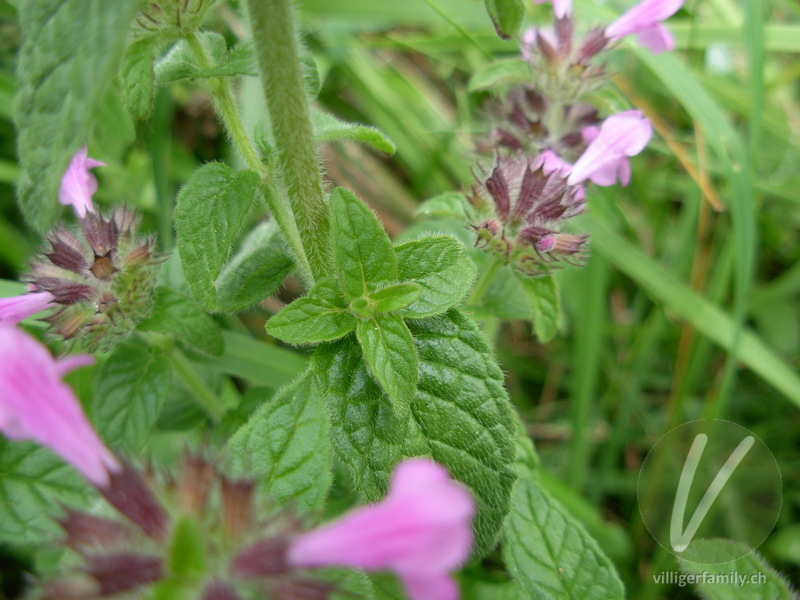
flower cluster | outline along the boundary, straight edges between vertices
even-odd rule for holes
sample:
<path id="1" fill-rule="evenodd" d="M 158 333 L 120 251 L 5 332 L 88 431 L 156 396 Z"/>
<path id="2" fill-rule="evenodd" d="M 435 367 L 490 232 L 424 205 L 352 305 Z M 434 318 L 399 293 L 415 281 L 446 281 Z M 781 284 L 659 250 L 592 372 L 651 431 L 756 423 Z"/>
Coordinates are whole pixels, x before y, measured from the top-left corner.
<path id="1" fill-rule="evenodd" d="M 30 272 L 25 278 L 29 285 L 29 294 L 0 300 L 0 323 L 16 323 L 45 309 L 57 309 L 44 319 L 51 324 L 51 333 L 66 340 L 79 340 L 87 350 L 106 349 L 125 336 L 142 320 L 150 314 L 157 270 L 162 259 L 155 251 L 155 238 L 137 236 L 137 217 L 129 209 L 117 208 L 107 218 L 95 210 L 91 198 L 97 188 L 97 181 L 88 169 L 104 164 L 87 157 L 86 149 L 81 149 L 75 156 L 62 180 L 59 197 L 61 203 L 72 206 L 78 218 L 78 228 L 74 230 L 58 225 L 47 235 L 47 248 L 32 262 Z"/>
<path id="2" fill-rule="evenodd" d="M 199 28 L 208 10 L 215 4 L 217 0 L 150 0 L 144 4 L 135 18 L 133 32 L 135 37 L 140 38 L 155 36 L 161 36 L 177 38 L 187 33 L 191 33 Z"/>
<path id="3" fill-rule="evenodd" d="M 471 520 L 476 507 L 467 491 L 451 480 L 445 469 L 428 459 L 410 459 L 397 466 L 384 502 L 355 509 L 336 522 L 303 533 L 299 520 L 286 512 L 275 514 L 271 502 L 260 499 L 256 480 L 228 477 L 209 461 L 197 455 L 187 455 L 178 476 L 141 473 L 109 451 L 92 428 L 72 390 L 60 380 L 67 371 L 93 362 L 90 356 L 73 356 L 57 362 L 42 344 L 19 328 L 0 324 L 0 431 L 11 439 L 32 439 L 49 447 L 80 471 L 124 520 L 67 508 L 59 522 L 64 532 L 63 545 L 73 551 L 73 567 L 67 574 L 44 581 L 42 587 L 45 600 L 89 600 L 97 598 L 179 597 L 208 600 L 233 600 L 267 596 L 279 600 L 301 599 L 326 600 L 338 587 L 313 569 L 337 566 L 374 570 L 387 569 L 396 572 L 412 600 L 456 600 L 458 587 L 448 573 L 465 562 L 472 543 Z"/>
<path id="4" fill-rule="evenodd" d="M 628 110 L 602 119 L 598 109 L 586 98 L 608 79 L 604 65 L 599 60 L 599 55 L 625 36 L 634 35 L 654 53 L 673 48 L 672 38 L 661 22 L 680 9 L 683 0 L 645 0 L 607 26 L 590 29 L 580 39 L 576 37 L 571 1 L 553 0 L 554 21 L 551 27 L 531 28 L 524 33 L 521 44 L 521 58 L 530 65 L 531 81 L 504 92 L 490 102 L 491 139 L 480 148 L 493 153 L 495 166 L 488 177 L 480 176 L 473 188 L 467 213 L 477 236 L 476 245 L 501 255 L 521 273 L 531 276 L 547 274 L 558 261 L 579 264 L 586 253 L 586 235 L 562 232 L 571 218 L 585 211 L 585 185 L 589 182 L 599 186 L 628 185 L 631 175 L 629 158 L 644 150 L 652 134 L 651 124 L 639 110 Z"/>

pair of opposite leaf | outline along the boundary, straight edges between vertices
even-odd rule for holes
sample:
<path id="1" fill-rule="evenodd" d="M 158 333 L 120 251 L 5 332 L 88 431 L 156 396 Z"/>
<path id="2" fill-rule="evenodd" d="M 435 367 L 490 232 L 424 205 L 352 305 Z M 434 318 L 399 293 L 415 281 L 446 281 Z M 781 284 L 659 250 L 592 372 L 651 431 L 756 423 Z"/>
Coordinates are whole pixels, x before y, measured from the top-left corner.
<path id="1" fill-rule="evenodd" d="M 418 360 L 413 338 L 404 319 L 421 319 L 444 313 L 462 302 L 474 281 L 476 268 L 460 242 L 450 235 L 426 236 L 394 246 L 376 216 L 349 191 L 338 187 L 331 193 L 332 242 L 338 277 L 321 280 L 303 297 L 290 304 L 268 322 L 267 333 L 290 344 L 314 344 L 336 340 L 355 330 L 366 364 L 399 413 L 406 412 L 415 395 L 418 376 Z"/>

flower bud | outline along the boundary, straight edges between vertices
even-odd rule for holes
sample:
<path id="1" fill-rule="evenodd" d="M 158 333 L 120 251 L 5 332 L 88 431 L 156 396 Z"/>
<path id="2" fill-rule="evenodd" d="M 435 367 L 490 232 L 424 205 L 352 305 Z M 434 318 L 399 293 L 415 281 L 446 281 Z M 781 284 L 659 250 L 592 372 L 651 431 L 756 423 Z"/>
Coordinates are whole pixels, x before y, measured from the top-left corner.
<path id="1" fill-rule="evenodd" d="M 155 240 L 152 236 L 141 238 L 136 235 L 136 220 L 134 214 L 126 209 L 117 209 L 106 219 L 101 214 L 87 213 L 80 221 L 80 231 L 73 232 L 61 226 L 52 231 L 47 239 L 49 246 L 36 260 L 27 279 L 36 292 L 49 294 L 50 304 L 58 306 L 57 310 L 44 320 L 51 324 L 50 332 L 66 340 L 78 339 L 90 351 L 97 349 L 107 350 L 133 330 L 138 323 L 151 314 L 155 279 L 162 257 L 155 253 Z"/>
<path id="2" fill-rule="evenodd" d="M 136 17 L 134 24 L 134 37 L 139 38 L 158 36 L 173 38 L 177 38 L 199 29 L 207 10 L 213 6 L 217 0 L 148 0 Z"/>

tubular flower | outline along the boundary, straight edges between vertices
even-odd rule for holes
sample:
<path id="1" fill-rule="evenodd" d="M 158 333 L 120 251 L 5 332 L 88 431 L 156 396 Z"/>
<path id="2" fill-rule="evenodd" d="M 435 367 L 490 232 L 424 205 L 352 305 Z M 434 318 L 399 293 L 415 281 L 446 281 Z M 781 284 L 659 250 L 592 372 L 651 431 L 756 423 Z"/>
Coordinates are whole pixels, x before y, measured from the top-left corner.
<path id="1" fill-rule="evenodd" d="M 467 558 L 472 541 L 470 522 L 475 510 L 473 500 L 463 488 L 451 481 L 446 470 L 428 459 L 412 459 L 403 462 L 395 470 L 386 499 L 381 503 L 356 509 L 338 521 L 297 537 L 291 544 L 288 555 L 289 563 L 296 567 L 321 567 L 338 565 L 370 570 L 391 569 L 398 574 L 412 600 L 455 600 L 458 596 L 458 588 L 448 572 L 460 566 Z"/>
<path id="2" fill-rule="evenodd" d="M 609 40 L 616 41 L 626 36 L 635 34 L 639 42 L 655 54 L 665 51 L 671 51 L 674 47 L 674 39 L 667 29 L 661 23 L 678 11 L 683 4 L 683 0 L 644 0 L 625 13 L 618 19 L 605 28 L 605 35 Z"/>
<path id="3" fill-rule="evenodd" d="M 48 292 L 33 292 L 18 296 L 0 299 L 0 324 L 16 324 L 25 319 L 39 312 L 52 307 L 55 296 Z"/>
<path id="4" fill-rule="evenodd" d="M 552 0 L 553 6 L 553 11 L 556 17 L 560 19 L 565 17 L 571 13 L 572 9 L 572 0 Z M 551 0 L 532 0 L 537 4 L 542 4 Z"/>
<path id="5" fill-rule="evenodd" d="M 87 212 L 94 213 L 95 209 L 92 203 L 92 198 L 98 187 L 98 182 L 90 170 L 95 167 L 106 166 L 104 163 L 88 157 L 88 150 L 84 147 L 75 153 L 61 181 L 59 193 L 59 200 L 62 205 L 71 205 L 78 217 L 83 219 Z"/>
<path id="6" fill-rule="evenodd" d="M 630 181 L 630 167 L 628 158 L 641 152 L 649 141 L 652 134 L 652 126 L 640 111 L 632 110 L 616 114 L 606 119 L 600 128 L 585 128 L 583 132 L 584 139 L 590 142 L 585 151 L 575 163 L 568 178 L 568 183 L 575 185 L 588 179 L 600 186 L 613 185 L 618 179 L 624 186 Z"/>
<path id="7" fill-rule="evenodd" d="M 72 356 L 56 362 L 45 347 L 24 331 L 5 325 L 0 325 L 0 429 L 10 440 L 32 439 L 48 447 L 76 468 L 90 481 L 100 487 L 108 485 L 110 472 L 119 469 L 119 464 L 106 448 L 89 423 L 71 389 L 60 380 L 71 369 L 93 363 L 91 356 Z"/>

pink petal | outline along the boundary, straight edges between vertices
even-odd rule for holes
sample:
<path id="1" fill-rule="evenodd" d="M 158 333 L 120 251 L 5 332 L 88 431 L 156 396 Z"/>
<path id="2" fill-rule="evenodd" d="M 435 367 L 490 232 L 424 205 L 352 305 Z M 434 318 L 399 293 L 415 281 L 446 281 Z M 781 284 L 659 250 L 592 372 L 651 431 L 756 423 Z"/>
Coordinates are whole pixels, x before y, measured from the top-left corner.
<path id="1" fill-rule="evenodd" d="M 0 299 L 0 324 L 16 324 L 25 319 L 41 311 L 51 307 L 54 296 L 48 292 L 33 292 L 14 297 Z"/>
<path id="2" fill-rule="evenodd" d="M 88 150 L 84 147 L 75 153 L 62 179 L 59 194 L 59 202 L 63 205 L 71 205 L 79 218 L 84 218 L 87 212 L 94 212 L 92 197 L 97 190 L 98 184 L 96 179 L 88 169 L 100 166 L 107 166 L 103 163 L 88 157 Z"/>
<path id="3" fill-rule="evenodd" d="M 581 133 L 583 139 L 585 143 L 589 144 L 596 139 L 600 132 L 600 128 L 593 125 L 591 125 L 584 128 Z"/>
<path id="4" fill-rule="evenodd" d="M 403 576 L 401 574 L 401 579 L 408 595 L 411 600 L 457 600 L 459 596 L 458 588 L 454 580 L 449 575 L 437 574 L 413 574 L 415 575 Z"/>
<path id="5" fill-rule="evenodd" d="M 336 565 L 355 567 L 369 570 L 392 569 L 404 577 L 442 575 L 459 566 L 467 558 L 472 542 L 471 519 L 475 509 L 473 500 L 461 486 L 451 481 L 445 469 L 428 459 L 412 459 L 403 462 L 396 469 L 390 484 L 390 490 L 383 502 L 358 508 L 337 521 L 300 536 L 293 542 L 289 552 L 289 563 L 301 567 L 318 567 Z"/>
<path id="6" fill-rule="evenodd" d="M 560 175 L 565 176 L 571 172 L 572 168 L 572 164 L 566 161 L 562 158 L 554 151 L 549 149 L 541 152 L 534 164 L 534 169 L 543 168 L 544 175 L 547 175 L 556 172 Z"/>
<path id="7" fill-rule="evenodd" d="M 594 174 L 599 172 L 601 180 L 606 181 L 605 175 L 608 169 L 616 170 L 619 160 L 623 157 L 633 156 L 642 151 L 649 141 L 652 134 L 652 126 L 640 111 L 630 110 L 611 116 L 604 121 L 597 136 L 589 145 L 583 154 L 576 162 L 568 179 L 568 183 L 573 185 L 592 178 Z"/>
<path id="8" fill-rule="evenodd" d="M 674 39 L 669 31 L 662 24 L 658 23 L 650 28 L 641 30 L 637 34 L 637 40 L 654 54 L 658 54 L 667 51 L 671 51 L 674 47 Z"/>
<path id="9" fill-rule="evenodd" d="M 611 39 L 619 39 L 628 35 L 634 34 L 650 28 L 656 24 L 667 19 L 680 9 L 684 0 L 645 0 L 632 8 L 607 27 L 605 31 L 607 36 Z"/>
<path id="10" fill-rule="evenodd" d="M 56 361 L 55 367 L 59 377 L 63 377 L 74 369 L 92 365 L 96 362 L 93 356 L 86 354 L 68 356 Z"/>
<path id="11" fill-rule="evenodd" d="M 19 329 L 7 326 L 0 326 L 0 426 L 5 434 L 15 439 L 32 439 L 48 447 L 76 468 L 90 481 L 99 486 L 108 485 L 109 471 L 118 469 L 119 465 L 92 428 L 85 416 L 79 402 L 70 388 L 60 380 L 60 369 L 46 348 L 31 336 Z M 75 366 L 76 360 L 70 360 L 66 364 Z"/>

